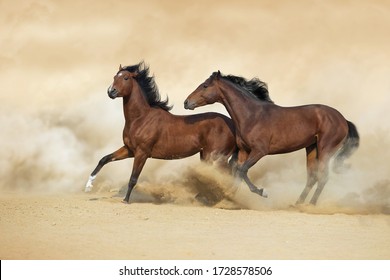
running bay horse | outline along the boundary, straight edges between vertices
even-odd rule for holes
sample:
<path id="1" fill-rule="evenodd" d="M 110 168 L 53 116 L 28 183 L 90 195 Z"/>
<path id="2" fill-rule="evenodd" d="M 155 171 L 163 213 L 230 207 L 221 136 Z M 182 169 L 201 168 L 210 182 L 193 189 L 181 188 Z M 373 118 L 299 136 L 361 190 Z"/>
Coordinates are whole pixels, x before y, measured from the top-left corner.
<path id="1" fill-rule="evenodd" d="M 213 73 L 208 79 L 197 87 L 195 91 L 188 96 L 184 103 L 185 109 L 193 109 L 197 107 L 218 102 L 225 106 L 233 121 L 236 129 L 236 140 L 239 150 L 236 175 L 245 181 L 251 191 L 265 197 L 267 196 L 264 189 L 257 188 L 249 179 L 247 173 L 249 169 L 263 157 L 267 155 L 287 153 L 305 148 L 307 161 L 307 183 L 296 203 L 300 204 L 304 202 L 313 186 L 317 183 L 317 187 L 309 203 L 315 205 L 328 179 L 329 162 L 332 156 L 335 155 L 335 171 L 342 167 L 344 159 L 350 156 L 359 145 L 359 135 L 355 126 L 352 122 L 346 120 L 336 109 L 323 105 L 316 104 L 293 107 L 282 107 L 273 103 L 269 96 L 267 85 L 263 82 L 256 78 L 249 80 L 241 77 L 230 75 L 224 76 L 219 71 Z"/>
<path id="2" fill-rule="evenodd" d="M 237 155 L 237 147 L 235 141 L 235 129 L 231 119 L 221 114 L 215 113 L 207 113 L 183 116 L 175 115 L 169 112 L 168 99 L 162 101 L 153 76 L 149 76 L 149 68 L 142 62 L 133 66 L 121 67 L 115 76 L 113 82 L 108 89 L 108 96 L 113 99 L 122 97 L 125 122 L 123 133 L 123 146 L 116 151 L 103 157 L 91 174 L 85 188 L 86 192 L 90 191 L 97 174 L 106 163 L 133 157 L 134 161 L 131 175 L 128 185 L 127 193 L 123 201 L 128 204 L 130 195 L 148 158 L 165 159 L 170 160 L 184 158 L 200 153 L 200 159 L 209 162 L 216 161 L 222 166 L 228 167 L 228 160 L 231 156 L 231 162 Z"/>

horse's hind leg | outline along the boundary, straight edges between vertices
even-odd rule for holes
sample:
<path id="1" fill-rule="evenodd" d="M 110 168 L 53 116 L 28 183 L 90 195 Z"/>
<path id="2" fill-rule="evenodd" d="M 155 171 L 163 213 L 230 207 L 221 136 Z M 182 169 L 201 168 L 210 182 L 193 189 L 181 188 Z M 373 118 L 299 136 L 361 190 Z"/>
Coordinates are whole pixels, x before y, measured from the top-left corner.
<path id="1" fill-rule="evenodd" d="M 85 188 L 85 192 L 88 192 L 92 190 L 93 184 L 92 184 L 95 179 L 97 174 L 101 169 L 104 165 L 110 162 L 124 159 L 128 158 L 132 156 L 131 152 L 125 147 L 127 146 L 124 146 L 112 153 L 103 157 L 99 162 L 98 164 L 91 174 L 86 184 Z"/>
<path id="2" fill-rule="evenodd" d="M 310 204 L 316 205 L 318 199 L 327 181 L 328 181 L 329 159 L 327 159 L 325 160 L 320 162 L 319 164 L 318 181 L 317 188 L 311 200 L 310 199 Z"/>
<path id="3" fill-rule="evenodd" d="M 318 178 L 318 165 L 317 150 L 317 146 L 318 145 L 314 144 L 306 148 L 307 168 L 307 182 L 305 187 L 300 196 L 296 202 L 296 204 L 301 204 L 304 202 L 315 183 L 317 182 Z"/>
<path id="4" fill-rule="evenodd" d="M 316 204 L 321 193 L 324 187 L 328 180 L 329 168 L 329 163 L 330 159 L 335 153 L 342 144 L 346 133 L 341 126 L 338 131 L 336 130 L 328 131 L 321 136 L 317 141 L 318 163 L 318 179 L 317 188 L 310 202 L 310 203 L 314 205 Z"/>

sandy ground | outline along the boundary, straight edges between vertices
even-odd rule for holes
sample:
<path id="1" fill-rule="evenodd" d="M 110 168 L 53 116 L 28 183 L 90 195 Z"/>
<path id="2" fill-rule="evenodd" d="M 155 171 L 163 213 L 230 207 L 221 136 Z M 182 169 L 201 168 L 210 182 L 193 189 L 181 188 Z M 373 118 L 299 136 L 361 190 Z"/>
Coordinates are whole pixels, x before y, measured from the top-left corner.
<path id="1" fill-rule="evenodd" d="M 0 259 L 277 259 L 390 259 L 390 217 L 386 215 L 314 214 L 310 209 L 269 211 L 248 210 L 229 207 L 209 207 L 198 205 L 184 205 L 168 203 L 160 204 L 134 201 L 128 205 L 121 203 L 121 198 L 116 194 L 108 193 L 47 195 L 31 194 L 4 194 L 0 199 Z"/>

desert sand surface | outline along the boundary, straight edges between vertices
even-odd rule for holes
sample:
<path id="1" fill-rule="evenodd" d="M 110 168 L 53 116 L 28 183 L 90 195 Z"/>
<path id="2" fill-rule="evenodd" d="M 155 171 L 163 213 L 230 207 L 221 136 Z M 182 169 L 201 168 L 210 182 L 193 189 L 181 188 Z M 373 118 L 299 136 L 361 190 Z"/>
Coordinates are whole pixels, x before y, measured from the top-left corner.
<path id="1" fill-rule="evenodd" d="M 303 259 L 390 259 L 390 123 L 388 119 L 390 104 L 390 5 L 388 1 L 141 1 L 99 1 L 5 0 L 0 3 L 0 259 Z M 334 107 L 357 126 L 361 140 L 359 149 L 348 160 L 348 167 L 341 175 L 332 172 L 316 207 L 293 207 L 306 182 L 305 151 L 265 157 L 250 169 L 249 176 L 255 184 L 266 189 L 270 197 L 264 199 L 252 194 L 245 185 L 237 186 L 229 176 L 199 162 L 199 155 L 176 161 L 148 160 L 128 205 L 121 203 L 131 171 L 132 159 L 108 164 L 98 173 L 92 193 L 84 193 L 84 187 L 91 172 L 101 158 L 122 146 L 123 113 L 121 99 L 108 99 L 107 90 L 120 64 L 132 65 L 145 61 L 154 77 L 162 98 L 168 97 L 174 115 L 213 111 L 228 115 L 223 106 L 216 104 L 190 111 L 184 110 L 183 100 L 214 71 L 250 78 L 257 77 L 268 84 L 271 99 L 278 105 L 289 106 L 317 103 Z"/>
<path id="2" fill-rule="evenodd" d="M 2 233 L 0 237 L 1 250 L 0 259 L 109 259 L 181 259 L 185 260 L 200 259 L 210 260 L 217 259 L 243 259 L 302 260 L 385 259 L 390 259 L 390 217 L 385 215 L 317 214 L 307 209 L 259 211 L 245 209 L 217 208 L 166 203 L 162 204 L 134 202 L 128 205 L 120 204 L 121 198 L 108 193 L 101 193 L 93 195 L 13 195 L 2 197 L 0 204 L 2 216 L 0 222 Z"/>

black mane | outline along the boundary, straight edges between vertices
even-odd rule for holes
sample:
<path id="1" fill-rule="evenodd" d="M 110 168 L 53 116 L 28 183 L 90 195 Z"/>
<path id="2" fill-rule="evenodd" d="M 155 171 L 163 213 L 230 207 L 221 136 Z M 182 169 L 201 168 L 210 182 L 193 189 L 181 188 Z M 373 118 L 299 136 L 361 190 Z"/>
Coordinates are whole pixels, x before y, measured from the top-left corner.
<path id="1" fill-rule="evenodd" d="M 128 71 L 132 73 L 138 73 L 135 78 L 138 83 L 143 91 L 144 94 L 148 102 L 151 107 L 158 107 L 167 111 L 171 110 L 173 106 L 169 106 L 168 103 L 169 102 L 168 97 L 166 100 L 162 100 L 157 86 L 154 79 L 154 76 L 150 76 L 149 72 L 149 68 L 144 62 L 140 62 L 139 64 L 128 66 L 123 67 L 118 73 L 121 71 Z"/>
<path id="2" fill-rule="evenodd" d="M 221 77 L 226 79 L 242 88 L 246 91 L 252 94 L 252 96 L 260 100 L 268 102 L 273 103 L 269 95 L 267 84 L 257 78 L 253 78 L 250 80 L 248 80 L 242 77 L 231 75 L 221 75 Z"/>

